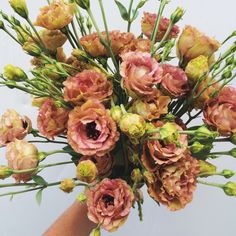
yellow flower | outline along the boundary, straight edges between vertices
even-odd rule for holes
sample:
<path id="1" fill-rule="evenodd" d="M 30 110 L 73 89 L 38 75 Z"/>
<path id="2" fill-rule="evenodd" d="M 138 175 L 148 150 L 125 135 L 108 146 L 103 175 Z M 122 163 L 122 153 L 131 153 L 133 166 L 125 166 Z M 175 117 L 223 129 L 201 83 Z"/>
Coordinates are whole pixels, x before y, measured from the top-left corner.
<path id="1" fill-rule="evenodd" d="M 61 190 L 67 193 L 68 193 L 72 192 L 75 186 L 75 183 L 73 179 L 63 179 L 65 180 L 61 181 L 60 188 Z"/>
<path id="2" fill-rule="evenodd" d="M 18 14 L 22 17 L 24 18 L 28 18 L 28 9 L 26 3 L 26 1 L 24 0 L 9 0 L 9 2 L 11 6 L 17 14 Z"/>

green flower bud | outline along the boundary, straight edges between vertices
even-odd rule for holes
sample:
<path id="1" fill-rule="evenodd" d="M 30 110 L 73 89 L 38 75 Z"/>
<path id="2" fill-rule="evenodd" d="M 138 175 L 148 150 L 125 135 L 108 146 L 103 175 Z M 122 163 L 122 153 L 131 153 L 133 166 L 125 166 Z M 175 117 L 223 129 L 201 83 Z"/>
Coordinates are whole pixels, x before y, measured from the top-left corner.
<path id="1" fill-rule="evenodd" d="M 77 174 L 77 179 L 78 179 L 84 182 L 89 183 L 93 182 L 97 177 L 98 173 L 97 167 L 96 166 L 93 161 L 89 160 L 85 160 L 80 162 L 79 163 L 77 167 L 76 176 Z"/>
<path id="2" fill-rule="evenodd" d="M 85 194 L 84 193 L 80 193 L 76 198 L 78 202 L 79 201 L 81 203 L 82 203 L 86 202 L 87 198 Z"/>
<path id="3" fill-rule="evenodd" d="M 227 79 L 232 77 L 232 71 L 233 70 L 229 69 L 225 71 L 224 71 L 221 77 L 223 78 L 221 79 Z"/>
<path id="4" fill-rule="evenodd" d="M 200 139 L 213 139 L 217 137 L 218 135 L 219 137 L 219 133 L 215 131 L 210 131 L 206 126 L 202 126 L 196 130 L 194 136 L 195 138 Z"/>
<path id="5" fill-rule="evenodd" d="M 209 152 L 213 147 L 214 146 L 210 143 L 207 144 L 203 144 L 197 141 L 195 141 L 190 148 L 191 153 L 194 154 L 205 154 L 209 153 Z"/>
<path id="6" fill-rule="evenodd" d="M 72 55 L 78 59 L 79 60 L 84 60 L 86 58 L 86 54 L 83 50 L 77 49 L 73 49 Z"/>
<path id="7" fill-rule="evenodd" d="M 183 17 L 184 13 L 184 12 L 183 8 L 177 7 L 176 9 L 171 15 L 170 19 L 173 23 L 174 25 L 176 23 Z"/>
<path id="8" fill-rule="evenodd" d="M 17 27 L 16 33 L 17 35 L 17 39 L 23 44 L 29 39 L 29 35 L 23 30 L 22 29 L 21 27 Z M 26 26 L 24 25 L 23 26 L 23 27 L 26 31 Z"/>
<path id="9" fill-rule="evenodd" d="M 236 145 L 236 134 L 233 134 L 230 138 L 230 142 Z"/>
<path id="10" fill-rule="evenodd" d="M 3 21 L 0 20 L 0 29 L 5 29 L 5 25 L 4 25 Z"/>
<path id="11" fill-rule="evenodd" d="M 226 195 L 231 196 L 236 196 L 236 183 L 232 182 L 230 182 L 226 183 L 223 187 L 223 189 Z"/>
<path id="12" fill-rule="evenodd" d="M 179 135 L 177 131 L 177 129 L 175 125 L 175 124 L 168 122 L 167 123 L 163 125 L 160 129 L 160 138 L 168 143 L 176 143 L 178 141 L 178 137 Z"/>
<path id="13" fill-rule="evenodd" d="M 87 17 L 86 25 L 89 31 L 90 32 L 92 28 L 92 24 L 90 19 L 91 18 Z"/>
<path id="14" fill-rule="evenodd" d="M 86 10 L 88 10 L 90 7 L 90 0 L 75 0 L 76 3 L 82 8 Z"/>
<path id="15" fill-rule="evenodd" d="M 134 183 L 140 183 L 142 181 L 143 177 L 141 172 L 140 169 L 136 168 L 135 170 L 134 168 L 131 174 L 131 178 Z"/>
<path id="16" fill-rule="evenodd" d="M 217 167 L 210 163 L 202 160 L 200 160 L 199 163 L 200 171 L 199 175 L 202 177 L 206 177 L 210 176 L 214 173 L 216 173 L 217 169 Z"/>
<path id="17" fill-rule="evenodd" d="M 236 148 L 234 148 L 230 150 L 229 153 L 229 154 L 235 158 L 236 158 Z"/>
<path id="18" fill-rule="evenodd" d="M 40 48 L 34 43 L 30 42 L 25 42 L 27 43 L 24 43 L 23 47 L 23 51 L 24 49 L 29 55 L 34 56 L 39 56 L 41 53 L 42 52 Z"/>
<path id="19" fill-rule="evenodd" d="M 4 180 L 5 179 L 9 177 L 13 174 L 13 170 L 7 166 L 0 166 L 0 179 Z"/>
<path id="20" fill-rule="evenodd" d="M 113 106 L 110 110 L 110 114 L 113 120 L 117 123 L 119 123 L 123 115 L 122 108 L 121 110 L 120 106 Z"/>
<path id="21" fill-rule="evenodd" d="M 221 173 L 224 177 L 228 179 L 234 176 L 235 174 L 233 171 L 225 169 L 225 171 L 224 169 Z"/>
<path id="22" fill-rule="evenodd" d="M 4 67 L 4 71 L 3 74 L 6 79 L 16 81 L 23 81 L 27 79 L 27 75 L 25 73 L 21 68 L 14 66 L 10 64 Z"/>
<path id="23" fill-rule="evenodd" d="M 93 230 L 91 235 L 94 236 L 101 236 L 100 228 L 98 228 L 100 227 L 96 228 Z"/>
<path id="24" fill-rule="evenodd" d="M 28 18 L 28 9 L 26 3 L 26 1 L 24 0 L 9 0 L 9 2 L 11 6 L 17 14 L 18 14 L 22 17 L 26 19 Z"/>
<path id="25" fill-rule="evenodd" d="M 230 65 L 234 63 L 234 55 L 231 56 L 226 59 L 226 65 Z"/>

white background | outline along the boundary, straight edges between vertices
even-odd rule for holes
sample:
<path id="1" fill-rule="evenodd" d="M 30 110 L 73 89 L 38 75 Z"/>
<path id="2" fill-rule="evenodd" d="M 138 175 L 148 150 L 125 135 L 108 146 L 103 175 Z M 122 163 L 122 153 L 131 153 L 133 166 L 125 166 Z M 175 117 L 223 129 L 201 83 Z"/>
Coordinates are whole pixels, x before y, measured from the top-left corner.
<path id="1" fill-rule="evenodd" d="M 126 224 L 113 235 L 132 235 L 141 236 L 145 235 L 178 236 L 224 236 L 235 235 L 236 205 L 236 198 L 232 198 L 225 196 L 221 190 L 200 185 L 195 193 L 193 202 L 184 209 L 178 212 L 170 212 L 164 207 L 160 207 L 151 199 L 145 193 L 144 216 L 144 220 L 141 224 L 138 220 L 137 209 L 133 210 Z M 44 191 L 43 201 L 40 207 L 36 204 L 34 193 L 16 196 L 11 203 L 7 197 L 0 199 L 0 236 L 40 236 L 44 231 L 74 200 L 79 190 L 74 191 L 74 193 L 67 195 L 55 188 Z M 214 0 L 181 0 L 183 1 L 173 0 L 169 5 L 165 13 L 166 16 L 179 5 L 186 9 L 186 13 L 183 21 L 179 24 L 182 28 L 186 23 L 195 26 L 210 35 L 221 41 L 236 28 L 236 4 L 235 0 L 216 1 Z M 4 88 L 0 88 L 1 103 L 0 108 L 1 115 L 8 108 L 15 108 L 19 113 L 27 115 L 35 120 L 37 110 L 31 107 L 29 96 L 17 91 Z M 28 71 L 30 67 L 29 63 L 29 59 L 15 43 L 2 32 L 0 30 L 0 72 L 5 65 L 10 63 L 21 67 Z M 49 182 L 60 180 L 65 177 L 73 177 L 75 173 L 73 166 L 69 167 L 60 167 L 45 170 L 43 175 Z M 121 21 L 117 10 L 114 6 L 114 1 L 108 0 L 104 0 L 106 7 L 110 28 L 125 30 L 124 25 Z M 226 168 L 236 170 L 236 161 L 229 157 L 225 157 L 213 162 L 219 166 L 219 170 Z M 34 20 L 38 12 L 39 7 L 46 4 L 46 0 L 27 0 L 32 18 Z M 158 0 L 150 0 L 144 10 L 151 12 L 156 12 Z M 7 0 L 1 0 L 0 7 L 6 13 L 10 14 L 12 13 Z M 99 24 L 101 22 L 96 0 L 91 0 L 91 4 L 97 18 Z M 57 161 L 66 160 L 69 158 L 63 155 L 50 156 L 52 162 Z M 57 148 L 56 146 L 45 146 L 38 146 L 40 150 L 53 150 Z M 138 35 L 141 31 L 138 22 L 132 30 Z M 0 164 L 5 164 L 4 150 L 1 150 Z M 225 144 L 221 144 L 216 148 L 220 150 L 230 149 Z M 225 182 L 224 178 L 212 178 L 216 182 Z M 121 1 L 128 4 L 129 1 Z M 103 235 L 109 235 L 105 231 Z M 0 188 L 0 193 L 4 192 Z"/>

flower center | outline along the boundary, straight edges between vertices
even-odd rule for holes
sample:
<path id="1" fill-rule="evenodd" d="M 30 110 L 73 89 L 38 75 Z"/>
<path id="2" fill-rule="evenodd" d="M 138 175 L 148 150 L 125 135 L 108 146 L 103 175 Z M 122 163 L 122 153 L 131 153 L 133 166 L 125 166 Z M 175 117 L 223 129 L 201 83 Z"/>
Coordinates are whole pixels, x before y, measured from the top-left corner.
<path id="1" fill-rule="evenodd" d="M 113 197 L 109 195 L 104 195 L 103 198 L 102 198 L 107 208 L 109 206 L 114 206 L 114 197 Z"/>
<path id="2" fill-rule="evenodd" d="M 96 129 L 96 123 L 94 122 L 89 122 L 91 123 L 87 123 L 86 126 L 86 132 L 88 137 L 94 140 L 97 140 L 101 133 L 100 131 Z"/>

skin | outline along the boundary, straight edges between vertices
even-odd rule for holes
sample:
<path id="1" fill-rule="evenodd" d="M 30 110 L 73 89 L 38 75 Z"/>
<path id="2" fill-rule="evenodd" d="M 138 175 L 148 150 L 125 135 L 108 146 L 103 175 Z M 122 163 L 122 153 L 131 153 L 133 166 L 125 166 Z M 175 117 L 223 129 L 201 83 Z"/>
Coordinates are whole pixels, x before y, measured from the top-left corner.
<path id="1" fill-rule="evenodd" d="M 89 236 L 90 232 L 97 226 L 87 218 L 87 208 L 86 204 L 78 203 L 80 202 L 76 202 L 66 210 L 49 228 L 42 236 Z"/>

